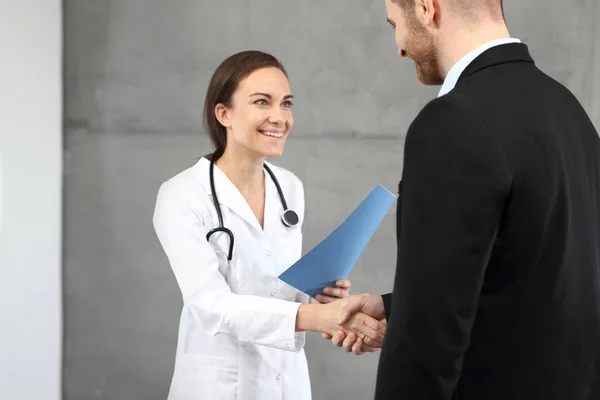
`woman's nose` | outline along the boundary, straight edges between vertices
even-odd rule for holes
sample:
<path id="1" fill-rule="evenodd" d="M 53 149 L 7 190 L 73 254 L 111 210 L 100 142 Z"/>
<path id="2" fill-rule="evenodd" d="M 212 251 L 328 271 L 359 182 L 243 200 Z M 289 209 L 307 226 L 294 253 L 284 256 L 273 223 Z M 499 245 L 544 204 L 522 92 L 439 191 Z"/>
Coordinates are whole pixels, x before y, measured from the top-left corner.
<path id="1" fill-rule="evenodd" d="M 274 112 L 270 114 L 269 118 L 269 122 L 271 123 L 278 124 L 285 124 L 286 120 L 285 115 L 284 117 L 283 112 L 274 111 Z"/>

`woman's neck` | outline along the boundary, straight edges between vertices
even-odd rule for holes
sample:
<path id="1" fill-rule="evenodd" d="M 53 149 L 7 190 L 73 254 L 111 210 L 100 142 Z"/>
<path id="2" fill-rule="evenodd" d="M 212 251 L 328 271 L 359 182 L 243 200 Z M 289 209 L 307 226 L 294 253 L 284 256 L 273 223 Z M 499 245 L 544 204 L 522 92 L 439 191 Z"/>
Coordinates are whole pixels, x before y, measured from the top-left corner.
<path id="1" fill-rule="evenodd" d="M 243 195 L 254 195 L 264 193 L 264 173 L 263 171 L 264 157 L 254 157 L 246 152 L 240 151 L 235 151 L 229 146 L 223 154 L 215 163 L 228 177 Z"/>

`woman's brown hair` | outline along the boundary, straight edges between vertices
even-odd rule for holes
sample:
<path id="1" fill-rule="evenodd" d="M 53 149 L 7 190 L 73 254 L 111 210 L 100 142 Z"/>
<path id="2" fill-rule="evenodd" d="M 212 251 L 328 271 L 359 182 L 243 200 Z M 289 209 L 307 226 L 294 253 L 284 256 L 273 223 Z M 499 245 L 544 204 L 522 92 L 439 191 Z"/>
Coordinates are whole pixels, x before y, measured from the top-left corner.
<path id="1" fill-rule="evenodd" d="M 204 127 L 208 134 L 215 149 L 214 155 L 216 159 L 223 155 L 227 142 L 227 134 L 226 129 L 215 116 L 215 108 L 217 104 L 222 104 L 229 108 L 231 107 L 232 97 L 240 82 L 253 72 L 259 69 L 269 67 L 275 67 L 282 71 L 287 78 L 287 73 L 282 64 L 272 55 L 260 51 L 253 50 L 249 51 L 243 51 L 232 55 L 223 61 L 216 69 L 211 79 L 205 98 L 203 119 Z"/>

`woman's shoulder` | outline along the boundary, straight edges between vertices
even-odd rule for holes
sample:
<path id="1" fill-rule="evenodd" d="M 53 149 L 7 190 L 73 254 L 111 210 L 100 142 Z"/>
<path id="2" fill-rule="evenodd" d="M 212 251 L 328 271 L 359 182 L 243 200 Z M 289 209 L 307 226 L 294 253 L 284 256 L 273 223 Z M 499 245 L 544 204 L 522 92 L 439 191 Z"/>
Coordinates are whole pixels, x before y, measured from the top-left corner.
<path id="1" fill-rule="evenodd" d="M 159 200 L 164 200 L 181 205 L 188 203 L 198 204 L 198 199 L 206 197 L 203 183 L 199 176 L 198 165 L 195 164 L 177 173 L 166 179 L 159 184 L 158 192 L 157 196 Z"/>

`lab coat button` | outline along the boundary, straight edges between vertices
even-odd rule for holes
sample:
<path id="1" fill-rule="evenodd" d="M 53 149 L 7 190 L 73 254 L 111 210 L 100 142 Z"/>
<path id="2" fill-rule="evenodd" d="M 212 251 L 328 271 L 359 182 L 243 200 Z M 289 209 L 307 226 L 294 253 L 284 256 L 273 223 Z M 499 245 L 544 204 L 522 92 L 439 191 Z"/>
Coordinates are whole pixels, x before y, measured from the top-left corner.
<path id="1" fill-rule="evenodd" d="M 277 380 L 280 380 L 281 379 L 281 375 L 278 374 L 276 377 Z"/>
<path id="2" fill-rule="evenodd" d="M 273 297 L 275 296 L 275 292 L 271 292 L 270 294 L 272 298 Z"/>
<path id="3" fill-rule="evenodd" d="M 267 254 L 267 257 L 271 257 L 271 252 L 267 252 L 266 256 Z"/>

